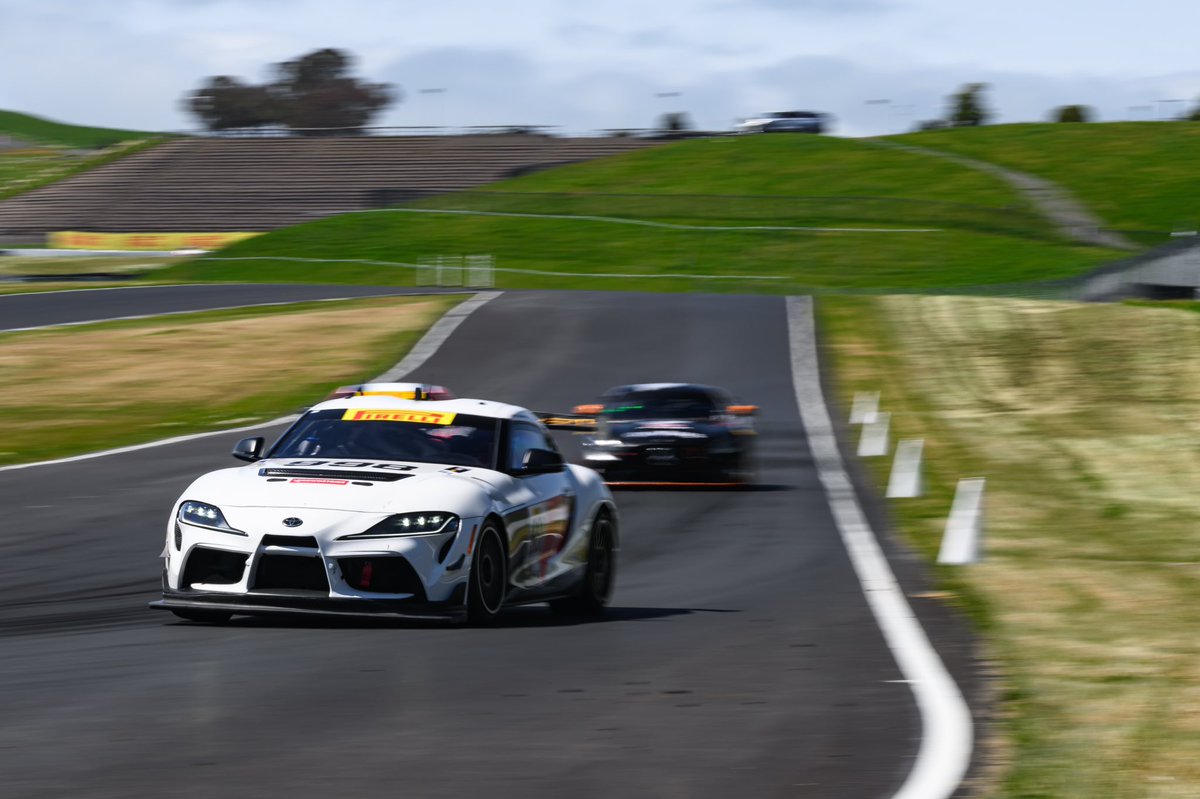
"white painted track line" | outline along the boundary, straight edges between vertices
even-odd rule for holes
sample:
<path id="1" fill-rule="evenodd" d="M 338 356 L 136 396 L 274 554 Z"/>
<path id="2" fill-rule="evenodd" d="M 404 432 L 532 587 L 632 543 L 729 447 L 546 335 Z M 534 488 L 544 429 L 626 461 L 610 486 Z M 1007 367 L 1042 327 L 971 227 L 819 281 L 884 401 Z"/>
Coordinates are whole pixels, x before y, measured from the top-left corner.
<path id="1" fill-rule="evenodd" d="M 393 368 L 379 377 L 374 382 L 395 381 L 419 367 L 439 349 L 453 331 L 472 313 L 487 302 L 499 296 L 502 292 L 481 292 L 470 299 L 458 304 L 433 325 L 406 356 Z M 233 433 L 251 431 L 290 422 L 298 417 L 291 415 L 248 426 L 225 429 L 181 436 L 74 456 L 30 463 L 0 466 L 1 472 L 76 462 L 164 446 Z"/>
<path id="2" fill-rule="evenodd" d="M 969 766 L 973 745 L 973 721 L 965 700 L 912 611 L 863 512 L 843 462 L 821 388 L 811 297 L 788 297 L 787 308 L 794 387 L 817 473 L 824 487 L 832 514 L 870 607 L 903 676 L 914 693 L 922 724 L 922 736 L 914 766 L 893 799 L 948 799 L 959 786 Z"/>
<path id="3" fill-rule="evenodd" d="M 423 364 L 434 354 L 465 319 L 482 306 L 500 295 L 499 291 L 478 292 L 471 298 L 455 306 L 433 325 L 422 338 L 405 357 L 393 367 L 377 377 L 372 382 L 397 382 Z"/>

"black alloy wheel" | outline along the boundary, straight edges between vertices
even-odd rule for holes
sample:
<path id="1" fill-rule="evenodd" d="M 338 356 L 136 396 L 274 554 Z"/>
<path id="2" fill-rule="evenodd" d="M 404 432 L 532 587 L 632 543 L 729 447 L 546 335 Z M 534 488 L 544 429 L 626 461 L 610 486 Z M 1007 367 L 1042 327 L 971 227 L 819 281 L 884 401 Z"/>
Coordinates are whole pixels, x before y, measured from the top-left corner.
<path id="1" fill-rule="evenodd" d="M 481 530 L 472 562 L 469 580 L 468 603 L 468 618 L 474 624 L 486 624 L 494 620 L 502 608 L 507 590 L 507 574 L 506 559 L 501 535 L 493 522 L 486 522 Z"/>

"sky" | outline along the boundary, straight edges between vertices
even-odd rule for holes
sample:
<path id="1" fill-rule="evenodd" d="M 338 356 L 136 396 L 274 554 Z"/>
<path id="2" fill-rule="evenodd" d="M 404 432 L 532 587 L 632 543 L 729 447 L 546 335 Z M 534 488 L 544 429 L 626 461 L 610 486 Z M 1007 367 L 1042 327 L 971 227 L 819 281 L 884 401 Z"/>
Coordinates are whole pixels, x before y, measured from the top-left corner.
<path id="1" fill-rule="evenodd" d="M 832 113 L 838 135 L 861 136 L 910 129 L 915 122 L 945 115 L 946 97 L 967 81 L 988 83 L 987 102 L 999 122 L 1041 121 L 1056 105 L 1090 104 L 1102 121 L 1163 118 L 1196 106 L 1200 91 L 1200 58 L 1195 54 L 1200 5 L 1182 0 L 690 0 L 260 0 L 0 0 L 0 107 L 79 124 L 154 130 L 187 130 L 198 126 L 180 102 L 209 75 L 234 75 L 252 83 L 267 80 L 270 65 L 326 46 L 341 49 L 356 57 L 355 75 L 395 85 L 403 98 L 373 123 L 392 126 L 545 125 L 564 133 L 653 127 L 664 112 L 685 112 L 697 129 L 728 130 L 741 118 L 765 111 L 804 109 Z"/>

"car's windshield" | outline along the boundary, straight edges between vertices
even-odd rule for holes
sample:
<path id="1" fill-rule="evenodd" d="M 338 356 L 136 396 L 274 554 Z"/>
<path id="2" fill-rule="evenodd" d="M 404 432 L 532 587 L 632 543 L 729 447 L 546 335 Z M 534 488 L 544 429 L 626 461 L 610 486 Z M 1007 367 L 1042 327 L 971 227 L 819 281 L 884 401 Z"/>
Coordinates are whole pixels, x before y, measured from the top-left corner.
<path id="1" fill-rule="evenodd" d="M 298 421 L 273 448 L 269 458 L 321 458 L 398 460 L 495 468 L 497 419 L 438 411 L 353 408 L 311 412 Z"/>
<path id="2" fill-rule="evenodd" d="M 714 401 L 706 392 L 692 388 L 674 388 L 648 391 L 634 391 L 606 398 L 603 415 L 610 421 L 681 419 L 686 420 L 708 419 L 717 410 Z"/>

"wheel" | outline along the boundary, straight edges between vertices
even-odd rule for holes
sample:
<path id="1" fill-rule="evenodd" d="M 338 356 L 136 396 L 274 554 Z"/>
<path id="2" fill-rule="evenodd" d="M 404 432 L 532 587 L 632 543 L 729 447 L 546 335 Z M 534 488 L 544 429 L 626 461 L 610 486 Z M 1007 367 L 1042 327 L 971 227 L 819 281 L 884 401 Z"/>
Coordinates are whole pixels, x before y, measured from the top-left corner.
<path id="1" fill-rule="evenodd" d="M 219 624 L 227 622 L 231 619 L 233 614 L 231 612 L 196 609 L 180 609 L 172 608 L 171 612 L 178 617 L 188 621 L 204 623 Z"/>
<path id="2" fill-rule="evenodd" d="M 482 528 L 473 558 L 470 572 L 467 609 L 469 622 L 476 624 L 490 623 L 499 613 L 503 605 L 507 588 L 507 568 L 503 540 L 494 522 L 488 521 Z"/>
<path id="3" fill-rule="evenodd" d="M 756 477 L 753 465 L 751 453 L 747 450 L 740 450 L 736 455 L 732 456 L 730 463 L 724 471 L 724 479 L 729 482 L 736 483 L 743 487 L 752 485 L 755 481 Z"/>
<path id="4" fill-rule="evenodd" d="M 615 580 L 616 567 L 614 525 L 607 513 L 601 513 L 593 522 L 588 551 L 588 559 L 584 578 L 575 596 L 551 601 L 550 606 L 555 613 L 573 616 L 595 616 L 602 613 L 610 598 Z"/>

